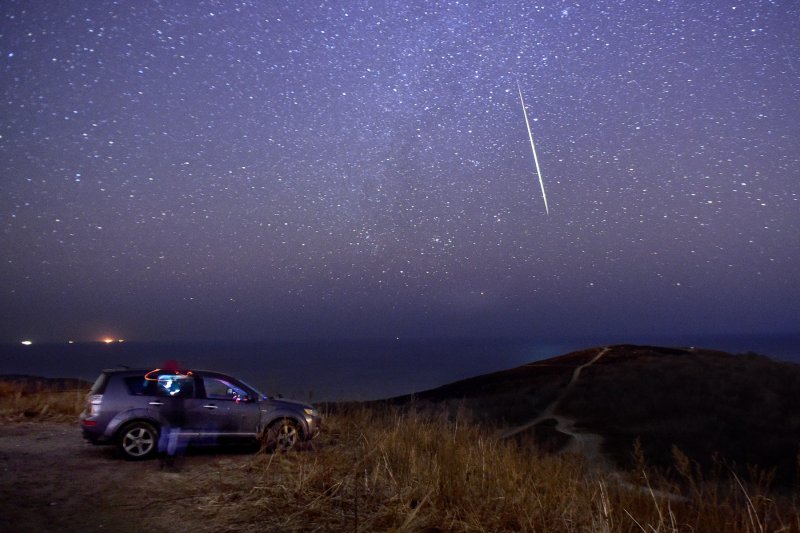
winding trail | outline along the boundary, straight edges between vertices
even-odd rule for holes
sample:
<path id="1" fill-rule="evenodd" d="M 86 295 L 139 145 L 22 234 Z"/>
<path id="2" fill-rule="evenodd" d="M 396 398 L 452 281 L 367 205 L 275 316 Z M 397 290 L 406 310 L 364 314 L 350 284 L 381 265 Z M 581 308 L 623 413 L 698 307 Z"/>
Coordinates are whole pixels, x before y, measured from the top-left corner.
<path id="1" fill-rule="evenodd" d="M 501 439 L 509 438 L 534 428 L 538 424 L 546 420 L 554 420 L 556 423 L 553 429 L 572 438 L 571 442 L 562 450 L 566 452 L 577 453 L 583 456 L 592 466 L 600 471 L 608 473 L 617 484 L 631 491 L 649 494 L 654 499 L 659 498 L 664 500 L 686 502 L 687 498 L 680 495 L 654 489 L 650 485 L 644 486 L 628 481 L 617 471 L 603 454 L 601 448 L 604 439 L 600 434 L 580 431 L 575 428 L 575 421 L 570 418 L 554 414 L 557 407 L 572 390 L 580 377 L 582 371 L 596 362 L 610 351 L 612 347 L 604 347 L 588 362 L 575 369 L 570 380 L 554 401 L 550 403 L 538 417 L 524 424 L 510 428 L 500 435 Z"/>
<path id="2" fill-rule="evenodd" d="M 533 420 L 521 425 L 513 427 L 505 431 L 500 437 L 504 439 L 509 438 L 532 428 L 544 420 L 553 419 L 557 421 L 556 429 L 561 432 L 572 436 L 576 442 L 588 439 L 584 438 L 589 434 L 583 434 L 574 432 L 574 421 L 554 414 L 555 410 L 563 400 L 573 389 L 579 378 L 584 368 L 591 366 L 610 351 L 611 347 L 604 347 L 588 362 L 579 366 L 574 370 L 570 380 L 560 393 L 545 409 L 538 417 Z M 597 434 L 593 436 L 601 439 Z"/>
<path id="3" fill-rule="evenodd" d="M 546 420 L 554 420 L 556 423 L 553 429 L 572 438 L 570 442 L 563 451 L 581 454 L 592 464 L 605 470 L 610 470 L 610 465 L 601 451 L 601 447 L 603 440 L 602 436 L 594 433 L 578 431 L 575 427 L 575 421 L 569 418 L 555 414 L 555 410 L 574 388 L 584 369 L 594 364 L 610 351 L 612 347 L 604 347 L 588 362 L 579 366 L 574 370 L 570 380 L 561 392 L 545 409 L 538 417 L 524 424 L 510 428 L 500 435 L 500 439 L 506 439 L 532 429 L 538 424 Z"/>

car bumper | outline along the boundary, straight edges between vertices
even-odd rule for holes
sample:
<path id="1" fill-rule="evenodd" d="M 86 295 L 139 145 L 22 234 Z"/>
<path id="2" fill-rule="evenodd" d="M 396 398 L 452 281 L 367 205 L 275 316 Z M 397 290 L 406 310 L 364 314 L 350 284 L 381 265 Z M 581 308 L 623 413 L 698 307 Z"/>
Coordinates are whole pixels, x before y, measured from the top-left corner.
<path id="1" fill-rule="evenodd" d="M 96 420 L 91 419 L 80 416 L 80 424 L 83 438 L 93 444 L 103 444 L 107 442 L 104 436 L 100 426 Z"/>
<path id="2" fill-rule="evenodd" d="M 99 435 L 91 430 L 84 427 L 82 430 L 82 435 L 84 439 L 92 444 L 98 445 L 107 443 L 106 439 L 103 439 L 102 435 Z"/>

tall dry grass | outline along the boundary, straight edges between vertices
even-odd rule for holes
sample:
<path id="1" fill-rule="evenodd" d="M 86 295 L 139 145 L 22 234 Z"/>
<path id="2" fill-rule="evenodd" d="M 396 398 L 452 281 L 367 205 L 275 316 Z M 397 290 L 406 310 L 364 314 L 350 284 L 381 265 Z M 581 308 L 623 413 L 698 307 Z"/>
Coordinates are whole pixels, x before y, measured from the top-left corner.
<path id="1" fill-rule="evenodd" d="M 644 470 L 637 477 L 597 471 L 576 455 L 542 455 L 528 446 L 498 440 L 461 418 L 433 417 L 395 410 L 357 406 L 326 416 L 327 429 L 313 450 L 282 455 L 259 454 L 235 475 L 220 472 L 220 486 L 210 495 L 204 495 L 200 509 L 230 527 L 247 529 L 383 531 L 390 530 L 493 531 L 727 531 L 800 531 L 796 496 L 774 496 L 763 486 L 747 487 L 735 479 L 730 483 L 705 480 L 687 472 L 695 485 L 688 490 L 685 485 L 670 482 Z"/>
<path id="2" fill-rule="evenodd" d="M 705 478 L 704 470 L 676 449 L 674 455 L 678 479 L 669 480 L 648 467 L 640 449 L 636 455 L 634 472 L 624 474 L 598 470 L 578 455 L 550 455 L 537 452 L 533 443 L 502 441 L 478 424 L 471 423 L 465 413 L 434 415 L 382 406 L 350 405 L 325 414 L 325 430 L 310 449 L 286 454 L 259 453 L 235 462 L 221 462 L 215 473 L 193 472 L 187 462 L 184 474 L 189 480 L 182 485 L 176 501 L 193 500 L 193 515 L 210 530 L 481 531 L 747 532 L 800 531 L 800 502 L 797 491 L 778 493 L 770 490 L 768 476 L 753 476 L 757 483 L 747 484 L 732 474 L 729 481 Z M 26 420 L 74 421 L 82 406 L 86 391 L 26 393 L 14 384 L 0 383 L 0 415 L 5 421 Z"/>
<path id="3" fill-rule="evenodd" d="M 84 406 L 87 390 L 83 389 L 67 391 L 47 390 L 29 391 L 21 384 L 10 382 L 0 381 L 0 419 L 8 421 L 36 420 L 59 421 L 64 422 L 75 421 Z"/>

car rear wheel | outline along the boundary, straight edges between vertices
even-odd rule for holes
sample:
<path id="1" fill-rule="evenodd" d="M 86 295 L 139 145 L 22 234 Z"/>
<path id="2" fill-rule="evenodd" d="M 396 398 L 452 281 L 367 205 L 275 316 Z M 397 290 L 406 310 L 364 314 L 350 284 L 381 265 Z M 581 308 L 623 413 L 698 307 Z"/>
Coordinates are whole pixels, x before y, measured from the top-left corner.
<path id="1" fill-rule="evenodd" d="M 158 436 L 158 431 L 153 425 L 147 422 L 141 421 L 126 425 L 120 432 L 118 440 L 118 449 L 124 458 L 130 460 L 142 460 L 153 456 L 157 450 Z"/>
<path id="2" fill-rule="evenodd" d="M 272 452 L 276 451 L 281 452 L 286 452 L 295 448 L 301 439 L 301 435 L 300 430 L 296 422 L 288 418 L 284 418 L 272 424 L 268 429 L 266 437 L 266 450 Z"/>

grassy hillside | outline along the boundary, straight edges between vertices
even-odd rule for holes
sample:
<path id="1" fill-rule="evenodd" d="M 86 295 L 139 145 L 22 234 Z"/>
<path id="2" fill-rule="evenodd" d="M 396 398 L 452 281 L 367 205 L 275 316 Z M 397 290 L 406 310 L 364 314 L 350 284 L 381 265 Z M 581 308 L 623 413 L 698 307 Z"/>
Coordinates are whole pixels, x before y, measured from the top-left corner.
<path id="1" fill-rule="evenodd" d="M 728 473 L 720 480 L 708 480 L 684 464 L 682 484 L 669 480 L 641 461 L 627 473 L 600 472 L 579 455 L 542 453 L 532 445 L 500 438 L 488 425 L 473 423 L 465 409 L 454 413 L 415 410 L 389 405 L 350 404 L 337 406 L 324 415 L 324 431 L 310 449 L 284 454 L 239 455 L 210 471 L 206 454 L 184 458 L 181 470 L 160 475 L 181 487 L 174 503 L 182 510 L 181 527 L 198 530 L 507 531 L 672 531 L 725 532 L 800 531 L 800 506 L 795 492 L 771 492 L 765 483 L 749 483 Z M 79 393 L 49 392 L 25 393 L 8 385 L 0 388 L 0 410 L 15 420 L 40 420 L 58 416 L 73 420 L 81 405 L 58 394 L 83 395 Z M 88 447 L 85 461 L 97 461 L 86 471 L 114 467 L 113 460 L 96 448 Z M 139 513 L 142 506 L 161 496 L 144 496 L 135 505 L 118 511 Z M 485 389 L 501 393 L 502 380 Z M 174 505 L 170 512 L 163 520 L 174 520 Z M 562 363 L 573 366 L 568 357 Z"/>
<path id="2" fill-rule="evenodd" d="M 586 350 L 451 384 L 410 397 L 395 398 L 390 402 L 396 405 L 416 405 L 428 409 L 464 407 L 480 422 L 501 432 L 534 421 L 556 402 L 552 415 L 572 420 L 577 431 L 602 435 L 602 451 L 621 467 L 630 468 L 635 463 L 634 444 L 649 463 L 661 467 L 672 467 L 676 454 L 686 456 L 705 472 L 732 470 L 743 476 L 755 466 L 762 471 L 771 471 L 781 484 L 797 482 L 800 439 L 800 365 L 780 363 L 758 355 L 735 355 L 709 350 L 620 345 L 608 348 L 596 362 L 589 364 L 600 352 L 601 348 Z M 530 436 L 542 448 L 556 451 L 569 445 L 573 437 L 559 432 L 555 418 L 543 420 L 516 437 Z M 580 377 L 566 389 L 573 373 L 582 366 Z"/>
<path id="3" fill-rule="evenodd" d="M 744 472 L 748 464 L 775 470 L 775 474 L 783 483 L 797 479 L 800 438 L 800 366 L 790 363 L 779 363 L 757 355 L 735 355 L 705 350 L 675 350 L 649 347 L 621 346 L 612 349 L 608 354 L 586 370 L 569 395 L 560 405 L 560 412 L 577 420 L 580 425 L 605 437 L 604 449 L 621 464 L 629 466 L 633 442 L 638 438 L 645 456 L 654 464 L 667 465 L 673 463 L 673 446 L 708 468 L 716 461 Z"/>
<path id="4" fill-rule="evenodd" d="M 396 405 L 406 405 L 413 403 L 421 408 L 431 407 L 435 410 L 440 410 L 443 405 L 452 410 L 460 408 L 466 409 L 476 421 L 494 428 L 524 423 L 539 415 L 556 397 L 569 381 L 574 370 L 581 365 L 589 362 L 596 353 L 595 348 L 520 366 L 516 368 L 467 379 L 415 394 L 391 399 L 389 403 Z"/>
<path id="5" fill-rule="evenodd" d="M 225 484 L 207 497 L 203 512 L 236 528 L 259 527 L 284 530 L 429 531 L 696 531 L 719 532 L 797 530 L 800 526 L 796 496 L 770 494 L 765 486 L 743 483 L 731 478 L 719 483 L 688 474 L 691 484 L 682 488 L 646 468 L 633 472 L 629 478 L 596 471 L 579 456 L 545 454 L 496 437 L 482 426 L 443 413 L 426 415 L 394 407 L 360 405 L 347 407 L 326 415 L 326 430 L 312 451 L 279 455 L 257 455 L 243 470 L 225 479 Z"/>

